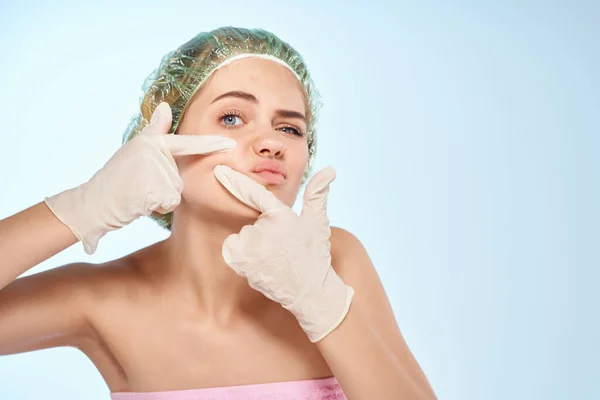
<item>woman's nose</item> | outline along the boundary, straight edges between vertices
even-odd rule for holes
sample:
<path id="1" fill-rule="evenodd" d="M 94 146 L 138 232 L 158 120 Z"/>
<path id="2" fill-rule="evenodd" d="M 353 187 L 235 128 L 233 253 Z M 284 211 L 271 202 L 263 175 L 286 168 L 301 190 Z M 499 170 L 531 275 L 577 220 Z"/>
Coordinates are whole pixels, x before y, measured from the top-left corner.
<path id="1" fill-rule="evenodd" d="M 270 158 L 278 158 L 282 157 L 285 149 L 282 141 L 275 137 L 271 136 L 272 137 L 265 137 L 259 138 L 255 141 L 253 146 L 256 153 L 260 156 Z"/>

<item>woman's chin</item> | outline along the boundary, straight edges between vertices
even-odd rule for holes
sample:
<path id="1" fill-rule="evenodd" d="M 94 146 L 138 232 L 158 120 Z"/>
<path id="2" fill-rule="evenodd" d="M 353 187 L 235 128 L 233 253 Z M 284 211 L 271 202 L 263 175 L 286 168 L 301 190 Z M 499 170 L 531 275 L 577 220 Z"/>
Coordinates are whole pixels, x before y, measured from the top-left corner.
<path id="1" fill-rule="evenodd" d="M 233 224 L 237 225 L 242 224 L 242 225 L 253 224 L 259 216 L 260 212 L 240 202 L 234 198 L 226 198 L 219 201 L 201 202 L 188 201 L 183 200 L 175 211 L 175 216 L 179 216 L 182 219 L 190 221 L 195 219 L 200 222 L 218 223 L 224 225 L 228 225 Z"/>
<path id="2" fill-rule="evenodd" d="M 246 225 L 253 224 L 261 214 L 259 211 L 243 203 L 226 190 L 219 184 L 217 187 L 211 188 L 200 193 L 189 190 L 182 195 L 182 200 L 175 214 L 181 214 L 186 219 L 190 217 L 199 221 L 203 221 L 228 225 Z M 293 199 L 286 199 L 285 193 L 280 193 L 273 191 L 277 198 L 284 204 L 293 203 Z"/>
<path id="3" fill-rule="evenodd" d="M 260 212 L 249 207 L 241 203 L 238 203 L 230 207 L 220 207 L 214 211 L 221 215 L 225 216 L 229 218 L 233 221 L 242 221 L 254 223 L 260 214 Z"/>

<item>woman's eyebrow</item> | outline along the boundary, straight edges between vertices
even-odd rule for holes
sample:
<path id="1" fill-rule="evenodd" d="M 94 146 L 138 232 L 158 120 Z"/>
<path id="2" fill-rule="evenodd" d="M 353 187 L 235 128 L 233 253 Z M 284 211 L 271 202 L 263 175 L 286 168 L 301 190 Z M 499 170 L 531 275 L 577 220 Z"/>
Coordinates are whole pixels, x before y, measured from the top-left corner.
<path id="1" fill-rule="evenodd" d="M 301 113 L 296 111 L 278 109 L 280 110 L 276 110 L 275 114 L 280 117 L 289 118 L 295 118 L 300 119 L 306 122 L 306 120 L 305 116 Z"/>
<path id="2" fill-rule="evenodd" d="M 216 97 L 211 103 L 215 103 L 215 102 L 224 98 L 230 97 L 234 97 L 239 98 L 250 101 L 254 103 L 258 103 L 258 102 L 257 98 L 253 95 L 252 94 L 241 91 L 230 91 Z"/>
<path id="3" fill-rule="evenodd" d="M 257 104 L 259 103 L 258 99 L 253 95 L 249 93 L 241 91 L 230 91 L 216 97 L 211 103 L 212 104 L 222 99 L 230 97 L 238 98 L 246 100 L 251 102 Z M 301 119 L 306 121 L 304 114 L 296 111 L 280 109 L 276 111 L 276 115 L 280 117 L 295 118 Z"/>

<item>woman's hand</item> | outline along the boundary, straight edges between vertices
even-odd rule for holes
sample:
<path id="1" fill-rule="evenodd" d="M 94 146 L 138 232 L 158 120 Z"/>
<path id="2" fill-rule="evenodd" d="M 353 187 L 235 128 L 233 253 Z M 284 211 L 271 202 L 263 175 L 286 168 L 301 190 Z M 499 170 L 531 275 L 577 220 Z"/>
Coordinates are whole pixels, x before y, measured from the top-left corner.
<path id="1" fill-rule="evenodd" d="M 91 254 L 95 251 L 99 240 L 108 232 L 125 226 L 142 216 L 147 216 L 156 211 L 163 214 L 173 211 L 180 203 L 183 184 L 173 157 L 178 156 L 198 154 L 206 154 L 234 148 L 236 144 L 235 140 L 224 137 L 204 135 L 200 136 L 167 134 L 172 122 L 172 114 L 169 105 L 163 102 L 154 111 L 150 124 L 146 127 L 134 138 L 122 146 L 103 167 L 87 183 L 45 199 L 46 203 L 59 220 L 63 222 L 83 244 L 86 253 Z"/>
<path id="2" fill-rule="evenodd" d="M 225 166 L 217 166 L 214 170 L 215 176 L 234 196 L 247 205 L 261 212 L 255 224 L 243 227 L 239 234 L 230 235 L 223 244 L 222 252 L 225 262 L 240 275 L 246 277 L 251 287 L 261 292 L 268 298 L 279 303 L 294 314 L 311 341 L 316 342 L 328 335 L 341 323 L 348 312 L 354 293 L 353 288 L 345 284 L 331 266 L 330 244 L 329 240 L 331 231 L 327 214 L 327 199 L 330 183 L 335 179 L 335 170 L 330 167 L 323 169 L 314 176 L 306 187 L 302 212 L 299 216 L 264 187 L 246 176 Z"/>

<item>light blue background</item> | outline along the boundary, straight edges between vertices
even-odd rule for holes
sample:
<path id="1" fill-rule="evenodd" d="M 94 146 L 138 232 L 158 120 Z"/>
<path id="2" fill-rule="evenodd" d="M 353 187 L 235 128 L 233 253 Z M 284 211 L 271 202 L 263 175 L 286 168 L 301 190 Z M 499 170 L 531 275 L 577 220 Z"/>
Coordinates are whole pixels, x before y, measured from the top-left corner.
<path id="1" fill-rule="evenodd" d="M 297 48 L 307 61 L 326 104 L 321 117 L 317 168 L 331 164 L 339 171 L 330 196 L 331 223 L 352 231 L 364 242 L 380 274 L 405 337 L 440 399 L 600 399 L 598 358 L 600 331 L 598 322 L 599 232 L 600 3 L 592 1 L 472 1 L 379 2 L 272 1 L 168 1 L 47 2 L 24 0 L 15 5 L 0 4 L 0 127 L 2 139 L 0 217 L 7 217 L 55 193 L 85 182 L 117 150 L 125 125 L 136 110 L 142 82 L 165 53 L 202 31 L 225 25 L 268 28 Z M 73 349 L 56 349 L 0 358 L 0 399 L 108 399 L 108 388 L 86 357 Z M 165 237 L 166 233 L 149 220 L 141 220 L 104 238 L 93 258 L 86 255 L 78 244 L 29 271 L 36 272 L 78 260 L 98 262 L 118 257 Z"/>

